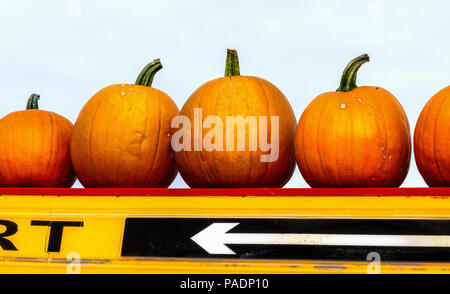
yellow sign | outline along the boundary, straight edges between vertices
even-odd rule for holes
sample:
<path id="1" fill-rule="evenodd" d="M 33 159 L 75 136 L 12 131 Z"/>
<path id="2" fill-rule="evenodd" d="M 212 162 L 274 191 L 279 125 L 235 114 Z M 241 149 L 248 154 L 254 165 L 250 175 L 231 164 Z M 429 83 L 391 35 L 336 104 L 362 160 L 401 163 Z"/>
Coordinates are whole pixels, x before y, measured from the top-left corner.
<path id="1" fill-rule="evenodd" d="M 450 200 L 446 197 L 420 196 L 245 196 L 112 196 L 2 195 L 0 199 L 0 273 L 7 273 L 202 273 L 430 273 L 449 272 L 450 260 L 427 260 L 430 250 L 445 256 L 448 252 L 448 236 L 440 231 L 450 220 Z M 346 253 L 355 261 L 339 259 L 323 248 L 329 245 L 368 249 L 359 251 L 351 250 Z M 390 246 L 400 246 L 421 260 L 403 260 L 404 256 L 390 256 L 388 260 L 384 260 L 383 252 L 389 253 Z M 414 228 L 417 221 L 421 221 L 417 228 L 429 227 L 432 231 L 402 232 L 403 227 Z M 384 232 L 386 222 L 394 222 L 399 231 Z M 427 240 L 428 248 L 416 249 L 412 242 Z M 325 246 L 315 246 L 319 235 L 331 241 Z M 295 246 L 310 246 L 311 259 Z M 338 228 L 338 237 L 325 229 L 327 223 L 329 228 Z M 389 236 L 400 237 L 400 243 L 393 245 Z M 262 247 L 272 253 L 264 255 L 257 249 Z M 308 227 L 321 228 L 317 231 L 307 231 Z M 349 232 L 345 222 L 353 222 Z M 307 237 L 309 241 L 288 238 Z M 365 253 L 381 251 L 380 256 Z M 210 242 L 216 236 L 220 242 Z M 367 227 L 371 227 L 369 234 L 365 231 Z M 385 236 L 377 239 L 369 236 Z"/>

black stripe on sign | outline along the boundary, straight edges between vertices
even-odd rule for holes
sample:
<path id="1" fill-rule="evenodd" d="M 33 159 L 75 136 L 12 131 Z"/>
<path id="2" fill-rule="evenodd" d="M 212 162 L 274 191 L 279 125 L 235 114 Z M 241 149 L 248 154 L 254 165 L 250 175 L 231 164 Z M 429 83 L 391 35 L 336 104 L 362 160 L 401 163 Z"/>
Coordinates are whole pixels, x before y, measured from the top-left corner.
<path id="1" fill-rule="evenodd" d="M 293 259 L 361 260 L 366 260 L 369 252 L 377 252 L 383 261 L 450 261 L 450 247 L 410 247 L 360 246 L 299 245 L 263 245 L 259 244 L 239 245 L 234 244 L 226 246 L 235 252 L 235 255 L 220 255 L 210 254 L 190 238 L 214 223 L 240 223 L 227 233 L 251 234 L 256 233 L 326 234 L 403 235 L 423 235 L 450 236 L 450 220 L 403 220 L 367 219 L 251 219 L 177 218 L 126 218 L 122 249 L 122 256 L 163 257 L 233 258 Z"/>

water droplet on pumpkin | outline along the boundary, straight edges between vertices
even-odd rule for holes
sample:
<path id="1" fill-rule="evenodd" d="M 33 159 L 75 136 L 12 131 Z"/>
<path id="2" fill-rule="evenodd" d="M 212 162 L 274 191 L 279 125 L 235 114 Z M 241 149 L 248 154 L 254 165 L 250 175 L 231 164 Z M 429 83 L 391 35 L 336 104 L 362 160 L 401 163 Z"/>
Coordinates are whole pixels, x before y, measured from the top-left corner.
<path id="1" fill-rule="evenodd" d="M 385 148 L 383 147 L 380 148 L 382 149 L 380 150 L 385 151 Z"/>
<path id="2" fill-rule="evenodd" d="M 121 91 L 121 93 L 119 93 L 123 96 L 127 95 L 126 94 L 126 92 L 125 91 Z"/>
<path id="3" fill-rule="evenodd" d="M 392 156 L 389 156 L 389 160 L 393 159 L 392 158 Z"/>
<path id="4" fill-rule="evenodd" d="M 376 179 L 375 178 L 371 178 L 372 181 L 374 182 Z"/>
<path id="5" fill-rule="evenodd" d="M 341 109 L 345 109 L 346 108 L 346 104 L 341 104 Z"/>

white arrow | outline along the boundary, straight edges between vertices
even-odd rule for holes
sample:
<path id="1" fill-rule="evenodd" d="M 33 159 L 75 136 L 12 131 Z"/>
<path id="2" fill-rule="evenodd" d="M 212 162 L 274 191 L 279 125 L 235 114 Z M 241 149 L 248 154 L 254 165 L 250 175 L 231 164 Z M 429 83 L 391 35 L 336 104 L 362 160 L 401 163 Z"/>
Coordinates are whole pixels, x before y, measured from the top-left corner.
<path id="1" fill-rule="evenodd" d="M 231 255 L 236 253 L 229 248 L 224 244 L 235 244 L 248 245 L 252 244 L 273 245 L 312 245 L 345 246 L 376 246 L 399 247 L 450 247 L 450 236 L 412 235 L 371 235 L 349 234 L 301 234 L 245 233 L 226 233 L 230 230 L 240 224 L 238 223 L 214 223 L 190 238 L 206 251 L 210 254 L 227 254 Z"/>

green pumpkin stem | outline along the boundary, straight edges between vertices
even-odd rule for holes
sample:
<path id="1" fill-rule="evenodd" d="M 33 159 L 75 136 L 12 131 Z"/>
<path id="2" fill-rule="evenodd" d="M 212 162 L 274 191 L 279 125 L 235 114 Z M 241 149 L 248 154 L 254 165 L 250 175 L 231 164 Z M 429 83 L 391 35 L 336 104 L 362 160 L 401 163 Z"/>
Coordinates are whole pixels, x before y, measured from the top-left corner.
<path id="1" fill-rule="evenodd" d="M 239 64 L 238 55 L 236 49 L 228 49 L 227 51 L 226 64 L 225 73 L 225 77 L 235 76 L 239 76 L 240 74 Z"/>
<path id="2" fill-rule="evenodd" d="M 142 70 L 137 78 L 135 83 L 136 85 L 140 85 L 150 87 L 152 86 L 153 79 L 156 73 L 163 67 L 161 62 L 160 59 L 156 59 L 150 63 Z"/>
<path id="3" fill-rule="evenodd" d="M 39 109 L 38 106 L 38 100 L 40 99 L 40 95 L 36 94 L 32 94 L 29 98 L 27 102 L 27 106 L 26 107 L 27 110 L 32 109 Z"/>
<path id="4" fill-rule="evenodd" d="M 370 57 L 366 54 L 364 54 L 358 57 L 357 57 L 350 61 L 344 70 L 341 80 L 340 86 L 337 90 L 337 91 L 346 92 L 351 91 L 356 88 L 357 88 L 356 82 L 357 74 L 358 69 L 365 63 L 370 61 Z"/>

